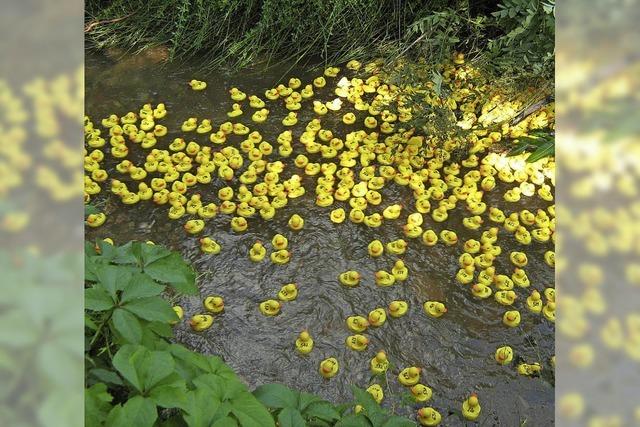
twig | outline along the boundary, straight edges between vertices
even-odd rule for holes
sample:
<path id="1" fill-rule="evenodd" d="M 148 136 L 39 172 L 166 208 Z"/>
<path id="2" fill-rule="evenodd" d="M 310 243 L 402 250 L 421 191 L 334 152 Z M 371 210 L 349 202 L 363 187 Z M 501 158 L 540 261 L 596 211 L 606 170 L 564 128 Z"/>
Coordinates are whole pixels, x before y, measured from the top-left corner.
<path id="1" fill-rule="evenodd" d="M 137 12 L 133 12 L 129 14 L 121 17 L 120 17 L 108 20 L 95 21 L 90 23 L 86 26 L 85 25 L 84 33 L 88 33 L 89 32 L 95 27 L 102 24 L 106 24 L 118 22 L 130 17 L 136 13 Z"/>

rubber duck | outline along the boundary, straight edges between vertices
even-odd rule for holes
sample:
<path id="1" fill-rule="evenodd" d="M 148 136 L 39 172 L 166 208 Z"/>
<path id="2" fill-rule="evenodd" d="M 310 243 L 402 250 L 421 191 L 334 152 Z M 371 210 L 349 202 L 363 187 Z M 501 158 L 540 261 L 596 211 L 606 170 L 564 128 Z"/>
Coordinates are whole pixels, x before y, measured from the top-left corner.
<path id="1" fill-rule="evenodd" d="M 470 265 L 472 266 L 467 266 L 463 268 L 459 269 L 456 275 L 456 279 L 459 283 L 464 284 L 468 284 L 472 282 L 474 278 L 474 274 L 475 270 L 474 266 Z"/>
<path id="2" fill-rule="evenodd" d="M 290 254 L 291 253 L 286 250 L 280 250 L 273 252 L 270 255 L 271 262 L 278 265 L 283 265 L 289 262 L 290 258 Z"/>
<path id="3" fill-rule="evenodd" d="M 301 230 L 304 226 L 304 219 L 300 216 L 297 214 L 293 214 L 290 218 L 288 222 L 289 228 L 292 230 L 297 231 Z"/>
<path id="4" fill-rule="evenodd" d="M 458 238 L 455 232 L 446 229 L 441 231 L 440 236 L 440 237 L 445 244 L 450 245 L 450 246 L 455 244 L 458 242 Z"/>
<path id="5" fill-rule="evenodd" d="M 433 318 L 438 318 L 448 311 L 446 307 L 442 302 L 434 301 L 426 301 L 423 305 L 424 310 L 427 315 Z"/>
<path id="6" fill-rule="evenodd" d="M 279 250 L 283 250 L 287 249 L 288 245 L 288 241 L 286 237 L 280 234 L 275 234 L 271 242 L 274 249 Z"/>
<path id="7" fill-rule="evenodd" d="M 211 120 L 207 119 L 203 119 L 196 129 L 197 134 L 203 134 L 211 132 L 212 129 Z"/>
<path id="8" fill-rule="evenodd" d="M 514 272 L 511 277 L 513 283 L 520 287 L 526 287 L 530 286 L 530 282 L 525 270 L 519 268 L 515 268 Z"/>
<path id="9" fill-rule="evenodd" d="M 227 111 L 227 116 L 231 118 L 239 116 L 243 114 L 243 112 L 241 108 L 241 105 L 237 103 L 234 103 L 232 106 L 232 110 L 228 112 Z"/>
<path id="10" fill-rule="evenodd" d="M 503 366 L 508 364 L 512 361 L 513 357 L 513 351 L 511 347 L 507 346 L 503 346 L 501 347 L 500 347 L 496 350 L 494 358 L 495 358 L 496 362 Z"/>
<path id="11" fill-rule="evenodd" d="M 475 254 L 479 252 L 481 248 L 481 246 L 480 242 L 474 239 L 470 239 L 465 242 L 463 246 L 464 252 L 471 254 Z"/>
<path id="12" fill-rule="evenodd" d="M 178 305 L 176 305 L 172 307 L 172 308 L 178 319 L 179 320 L 175 320 L 168 322 L 172 325 L 174 325 L 178 323 L 178 321 L 183 319 L 184 317 L 184 311 L 182 307 Z"/>
<path id="13" fill-rule="evenodd" d="M 350 112 L 346 113 L 345 113 L 342 118 L 342 122 L 347 125 L 351 125 L 355 123 L 356 119 L 356 117 L 354 113 Z"/>
<path id="14" fill-rule="evenodd" d="M 233 217 L 231 221 L 231 227 L 234 232 L 239 232 L 237 233 L 243 232 L 247 230 L 248 226 L 247 220 L 243 217 Z"/>
<path id="15" fill-rule="evenodd" d="M 296 299 L 298 294 L 298 289 L 296 283 L 291 283 L 283 286 L 277 294 L 278 298 L 282 301 L 292 301 Z"/>
<path id="16" fill-rule="evenodd" d="M 317 88 L 321 88 L 325 86 L 326 85 L 326 81 L 324 77 L 323 76 L 319 76 L 313 80 L 313 86 Z"/>
<path id="17" fill-rule="evenodd" d="M 183 122 L 181 129 L 184 132 L 189 132 L 194 131 L 197 127 L 197 119 L 195 118 L 190 118 Z"/>
<path id="18" fill-rule="evenodd" d="M 359 333 L 364 332 L 369 326 L 368 320 L 361 316 L 351 316 L 346 319 L 347 326 L 352 332 Z"/>
<path id="19" fill-rule="evenodd" d="M 352 335 L 347 337 L 345 341 L 346 346 L 351 349 L 355 351 L 364 351 L 368 347 L 369 339 L 363 335 L 358 334 Z"/>
<path id="20" fill-rule="evenodd" d="M 554 288 L 545 288 L 544 292 L 543 290 L 544 295 L 548 302 L 555 302 L 556 300 L 556 292 Z"/>
<path id="21" fill-rule="evenodd" d="M 106 215 L 103 213 L 98 213 L 94 214 L 89 214 L 86 219 L 86 224 L 89 226 L 94 228 L 103 225 L 106 220 Z"/>
<path id="22" fill-rule="evenodd" d="M 534 289 L 531 294 L 526 300 L 526 305 L 528 310 L 536 314 L 542 312 L 543 305 L 540 293 Z"/>
<path id="23" fill-rule="evenodd" d="M 433 408 L 429 407 L 420 408 L 417 412 L 417 419 L 419 423 L 423 426 L 428 426 L 430 427 L 439 425 L 441 421 L 441 415 L 438 411 Z"/>
<path id="24" fill-rule="evenodd" d="M 160 103 L 154 108 L 153 113 L 153 118 L 156 119 L 160 119 L 164 118 L 167 114 L 167 110 L 164 104 Z"/>
<path id="25" fill-rule="evenodd" d="M 477 396 L 474 392 L 471 396 L 462 403 L 462 413 L 465 419 L 472 421 L 477 419 L 481 412 L 481 407 L 478 400 Z"/>
<path id="26" fill-rule="evenodd" d="M 500 304 L 503 305 L 507 306 L 512 305 L 515 301 L 516 297 L 517 297 L 515 292 L 511 290 L 503 290 L 501 291 L 497 291 L 494 295 L 495 300 Z"/>
<path id="27" fill-rule="evenodd" d="M 211 327 L 213 323 L 213 318 L 211 315 L 203 314 L 199 314 L 191 317 L 189 324 L 192 329 L 197 332 L 203 331 Z"/>
<path id="28" fill-rule="evenodd" d="M 343 208 L 339 208 L 332 210 L 330 214 L 330 220 L 334 223 L 339 224 L 343 222 L 346 218 L 346 214 Z"/>
<path id="29" fill-rule="evenodd" d="M 295 345 L 298 352 L 302 354 L 307 354 L 311 352 L 314 346 L 314 342 L 311 336 L 307 330 L 303 330 L 299 335 L 295 342 Z"/>
<path id="30" fill-rule="evenodd" d="M 489 219 L 494 222 L 499 223 L 504 223 L 504 222 L 506 218 L 504 214 L 500 209 L 493 207 L 492 206 L 489 210 Z"/>
<path id="31" fill-rule="evenodd" d="M 262 100 L 258 97 L 254 95 L 250 95 L 248 99 L 249 99 L 250 106 L 257 109 L 261 109 L 265 107 L 265 104 L 263 100 Z"/>
<path id="32" fill-rule="evenodd" d="M 384 351 L 380 351 L 370 360 L 370 369 L 372 373 L 376 375 L 385 373 L 389 366 L 389 361 Z"/>
<path id="33" fill-rule="evenodd" d="M 424 232 L 422 236 L 422 241 L 425 245 L 430 247 L 436 245 L 438 241 L 438 237 L 434 230 L 430 229 Z"/>
<path id="34" fill-rule="evenodd" d="M 481 299 L 485 299 L 492 295 L 492 291 L 490 287 L 481 283 L 477 283 L 473 285 L 471 289 L 471 293 L 476 297 Z"/>
<path id="35" fill-rule="evenodd" d="M 237 102 L 244 101 L 242 100 L 246 99 L 246 94 L 235 87 L 234 87 L 229 90 L 229 92 L 232 100 L 236 101 Z"/>
<path id="36" fill-rule="evenodd" d="M 220 252 L 221 248 L 219 244 L 209 237 L 205 237 L 199 240 L 200 244 L 200 248 L 202 252 L 209 254 L 217 254 Z"/>
<path id="37" fill-rule="evenodd" d="M 399 373 L 398 378 L 400 383 L 405 386 L 414 386 L 419 382 L 421 369 L 417 367 L 413 366 L 404 369 Z"/>
<path id="38" fill-rule="evenodd" d="M 515 239 L 520 243 L 524 245 L 527 245 L 531 243 L 532 238 L 530 233 L 526 228 L 522 226 L 518 226 L 514 235 Z"/>
<path id="39" fill-rule="evenodd" d="M 319 368 L 319 372 L 322 377 L 326 379 L 332 378 L 337 374 L 339 369 L 339 365 L 337 359 L 332 357 L 323 360 L 320 364 Z"/>
<path id="40" fill-rule="evenodd" d="M 408 309 L 408 302 L 400 300 L 395 300 L 390 303 L 388 307 L 389 315 L 394 318 L 399 318 L 403 316 L 407 313 Z"/>
<path id="41" fill-rule="evenodd" d="M 517 370 L 518 374 L 525 376 L 535 376 L 539 375 L 542 369 L 542 366 L 538 363 L 537 362 L 532 364 L 522 363 L 517 366 Z"/>
<path id="42" fill-rule="evenodd" d="M 262 314 L 266 316 L 274 316 L 279 313 L 281 308 L 281 304 L 277 300 L 269 299 L 259 304 L 259 308 Z"/>
<path id="43" fill-rule="evenodd" d="M 380 240 L 373 240 L 368 246 L 368 252 L 371 257 L 376 258 L 382 256 L 384 252 L 384 246 Z"/>
<path id="44" fill-rule="evenodd" d="M 387 242 L 386 249 L 388 253 L 395 255 L 401 255 L 405 253 L 407 246 L 407 245 L 406 241 L 402 239 L 397 239 L 399 240 L 392 241 L 388 243 Z"/>
<path id="45" fill-rule="evenodd" d="M 439 208 L 434 209 L 432 213 L 432 219 L 436 222 L 441 223 L 439 222 L 444 222 L 448 217 L 448 213 L 446 209 L 442 207 L 437 207 Z"/>
<path id="46" fill-rule="evenodd" d="M 339 281 L 345 286 L 350 287 L 354 287 L 359 285 L 361 276 L 357 271 L 353 270 L 348 271 L 344 272 L 339 275 Z"/>
<path id="47" fill-rule="evenodd" d="M 187 84 L 195 91 L 199 91 L 203 90 L 207 87 L 207 83 L 203 81 L 195 80 L 197 79 L 193 79 Z"/>
<path id="48" fill-rule="evenodd" d="M 266 255 L 266 249 L 261 242 L 257 241 L 259 242 L 254 243 L 251 248 L 249 252 L 249 257 L 251 261 L 255 262 L 259 262 L 263 260 Z"/>
<path id="49" fill-rule="evenodd" d="M 391 286 L 395 283 L 396 279 L 394 275 L 383 270 L 378 270 L 375 274 L 376 285 L 384 287 Z"/>
<path id="50" fill-rule="evenodd" d="M 543 307 L 542 312 L 542 313 L 547 320 L 551 322 L 555 323 L 555 315 L 556 303 L 552 301 L 550 301 Z"/>
<path id="51" fill-rule="evenodd" d="M 288 115 L 283 118 L 282 123 L 285 126 L 294 126 L 298 121 L 297 115 L 298 114 L 293 111 L 292 111 L 288 113 Z"/>
<path id="52" fill-rule="evenodd" d="M 214 314 L 218 314 L 224 311 L 224 299 L 219 296 L 207 296 L 203 301 L 203 305 L 206 310 Z"/>
<path id="53" fill-rule="evenodd" d="M 504 313 L 503 318 L 503 324 L 510 327 L 516 327 L 520 324 L 521 318 L 520 313 L 516 310 L 512 310 Z"/>
<path id="54" fill-rule="evenodd" d="M 379 327 L 383 325 L 386 321 L 386 311 L 382 308 L 376 308 L 369 313 L 368 317 L 368 321 L 369 325 L 375 327 Z"/>
<path id="55" fill-rule="evenodd" d="M 408 275 L 408 268 L 407 268 L 402 260 L 397 260 L 393 267 L 391 272 L 394 277 L 397 281 L 403 281 L 407 279 Z"/>
<path id="56" fill-rule="evenodd" d="M 185 223 L 184 228 L 187 233 L 192 234 L 196 234 L 202 231 L 204 227 L 205 224 L 203 220 L 197 219 L 193 219 L 195 220 L 189 220 Z"/>

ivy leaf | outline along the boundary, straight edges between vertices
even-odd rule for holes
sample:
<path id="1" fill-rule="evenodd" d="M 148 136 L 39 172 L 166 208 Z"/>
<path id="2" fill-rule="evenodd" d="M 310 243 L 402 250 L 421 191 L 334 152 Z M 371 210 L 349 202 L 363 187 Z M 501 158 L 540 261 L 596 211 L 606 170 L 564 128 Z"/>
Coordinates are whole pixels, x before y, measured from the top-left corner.
<path id="1" fill-rule="evenodd" d="M 99 287 L 93 287 L 85 289 L 84 302 L 86 310 L 97 311 L 105 311 L 111 309 L 115 303 L 113 299 L 109 294 L 106 289 Z"/>
<path id="2" fill-rule="evenodd" d="M 141 427 L 152 427 L 157 419 L 157 409 L 152 400 L 139 396 L 134 396 L 125 403 L 124 406 L 115 406 L 108 415 L 105 426 L 110 427 L 128 427 L 132 426 Z"/>
<path id="3" fill-rule="evenodd" d="M 138 318 L 131 313 L 121 308 L 117 308 L 113 313 L 111 321 L 115 330 L 129 343 L 136 344 L 140 342 L 142 335 L 142 329 Z"/>
<path id="4" fill-rule="evenodd" d="M 279 427 L 306 427 L 306 423 L 304 419 L 298 410 L 290 407 L 286 407 L 280 411 L 277 418 Z"/>
<path id="5" fill-rule="evenodd" d="M 281 384 L 264 384 L 254 390 L 253 394 L 261 403 L 270 408 L 278 409 L 285 408 L 298 408 L 298 396 L 296 392 Z"/>
<path id="6" fill-rule="evenodd" d="M 123 305 L 123 308 L 141 318 L 150 321 L 155 321 L 166 322 L 177 321 L 178 317 L 167 301 L 159 297 L 147 297 L 133 300 Z"/>

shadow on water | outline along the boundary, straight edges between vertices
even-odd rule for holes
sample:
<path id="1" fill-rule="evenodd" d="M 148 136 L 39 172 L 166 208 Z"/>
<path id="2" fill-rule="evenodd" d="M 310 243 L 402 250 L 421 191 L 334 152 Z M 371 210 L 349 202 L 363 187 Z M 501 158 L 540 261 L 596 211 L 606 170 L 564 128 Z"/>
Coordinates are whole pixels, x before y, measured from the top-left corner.
<path id="1" fill-rule="evenodd" d="M 270 382 L 281 382 L 339 403 L 350 400 L 350 384 L 365 387 L 372 382 L 368 363 L 378 349 L 384 349 L 395 367 L 388 375 L 383 405 L 393 406 L 401 414 L 412 416 L 420 405 L 400 402 L 406 392 L 396 379 L 399 369 L 412 365 L 424 368 L 421 382 L 433 388 L 434 396 L 428 404 L 442 412 L 444 425 L 465 425 L 460 413 L 461 402 L 473 391 L 479 392 L 483 410 L 479 425 L 517 426 L 526 420 L 528 425 L 552 425 L 554 413 L 554 379 L 548 360 L 554 353 L 554 328 L 540 316 L 527 312 L 524 301 L 532 289 L 516 289 L 519 297 L 514 307 L 522 312 L 522 325 L 513 330 L 500 323 L 505 309 L 492 299 L 477 301 L 455 278 L 463 240 L 480 237 L 481 231 L 466 230 L 460 220 L 468 215 L 461 203 L 443 224 L 436 223 L 426 214 L 423 229 L 450 229 L 458 233 L 460 243 L 451 248 L 442 244 L 427 248 L 416 238 L 402 257 L 410 271 L 407 282 L 388 288 L 376 287 L 372 274 L 379 269 L 390 270 L 397 257 L 389 254 L 377 259 L 369 258 L 366 245 L 376 238 L 386 242 L 403 237 L 402 227 L 412 206 L 412 196 L 405 186 L 389 185 L 383 189 L 383 207 L 396 202 L 407 206 L 400 218 L 373 229 L 346 221 L 338 226 L 329 220 L 329 208 L 316 207 L 314 200 L 315 177 L 302 176 L 308 195 L 291 201 L 273 220 L 251 219 L 248 232 L 238 235 L 229 229 L 230 216 L 221 214 L 208 221 L 202 234 L 211 236 L 222 245 L 222 252 L 216 256 L 201 254 L 197 238 L 186 235 L 182 227 L 186 218 L 173 222 L 166 217 L 166 208 L 146 202 L 126 207 L 108 192 L 107 184 L 96 200 L 109 217 L 103 228 L 87 231 L 87 239 L 111 237 L 118 243 L 148 239 L 180 251 L 201 274 L 199 284 L 202 295 L 219 294 L 225 298 L 226 313 L 217 317 L 213 327 L 203 333 L 193 333 L 185 322 L 176 328 L 177 339 L 201 352 L 221 355 L 251 387 Z M 101 56 L 89 56 L 86 61 L 86 113 L 96 122 L 112 113 L 120 114 L 138 110 L 144 102 L 165 102 L 169 115 L 161 121 L 171 130 L 155 147 L 165 149 L 186 117 L 211 118 L 215 127 L 226 120 L 231 104 L 227 91 L 234 86 L 262 97 L 265 89 L 274 86 L 289 67 L 276 68 L 264 73 L 200 75 L 187 65 L 182 67 L 149 65 L 132 60 L 115 63 Z M 343 322 L 347 316 L 366 313 L 377 307 L 385 307 L 395 298 L 410 302 L 409 314 L 399 319 L 388 319 L 384 326 L 367 330 L 371 343 L 365 353 L 350 351 L 343 342 L 350 333 Z M 247 259 L 249 247 L 259 239 L 269 248 L 272 236 L 278 232 L 288 237 L 293 259 L 284 266 L 273 265 L 268 259 L 256 264 Z M 544 263 L 543 254 L 553 245 L 533 243 L 526 250 L 530 262 L 526 269 L 533 287 L 541 290 L 554 283 L 554 271 Z M 542 378 L 529 378 L 516 375 L 515 364 L 500 367 L 492 358 L 496 348 L 508 343 L 524 361 L 544 363 Z M 274 297 L 281 286 L 292 281 L 299 285 L 299 299 L 285 304 L 279 317 L 265 318 L 258 310 L 258 302 Z M 268 104 L 271 111 L 268 122 L 258 125 L 250 121 L 251 110 L 247 104 L 241 121 L 260 132 L 267 141 L 275 143 L 286 109 Z M 535 197 L 509 204 L 502 200 L 503 186 L 486 195 L 486 204 L 500 207 L 508 213 L 525 208 L 534 211 L 549 204 Z M 502 229 L 498 243 L 504 250 L 495 263 L 497 272 L 511 274 L 510 251 L 524 249 Z M 298 333 L 307 327 L 317 344 L 310 356 L 298 356 L 293 343 Z M 319 361 L 334 355 L 341 363 L 340 373 L 333 380 L 323 380 L 317 372 Z M 435 299 L 446 303 L 449 312 L 440 319 L 431 319 L 423 313 L 422 302 Z M 337 275 L 351 268 L 364 275 L 360 287 L 348 289 L 338 284 Z M 224 185 L 216 177 L 211 184 L 195 186 L 204 201 L 218 203 L 217 192 Z M 311 108 L 304 107 L 293 130 L 295 142 L 314 113 Z M 341 137 L 348 132 L 338 116 L 322 118 L 324 128 L 330 128 Z M 201 298 L 194 297 L 181 300 L 187 317 L 202 310 Z M 287 220 L 294 212 L 306 219 L 303 231 L 289 231 Z M 282 161 L 287 165 L 283 179 L 300 172 L 292 163 L 301 145 L 294 143 L 294 155 Z M 202 92 L 192 92 L 185 83 L 194 77 L 208 81 L 208 89 Z M 112 177 L 127 180 L 113 168 L 117 162 L 108 155 L 105 166 Z M 209 136 L 192 133 L 189 139 L 205 145 Z M 136 146 L 131 157 L 141 164 L 145 153 Z M 326 100 L 333 98 L 328 86 L 314 97 Z M 290 73 L 308 82 L 319 73 Z M 237 136 L 230 141 L 237 146 L 243 138 Z M 277 150 L 269 159 L 278 159 Z"/>

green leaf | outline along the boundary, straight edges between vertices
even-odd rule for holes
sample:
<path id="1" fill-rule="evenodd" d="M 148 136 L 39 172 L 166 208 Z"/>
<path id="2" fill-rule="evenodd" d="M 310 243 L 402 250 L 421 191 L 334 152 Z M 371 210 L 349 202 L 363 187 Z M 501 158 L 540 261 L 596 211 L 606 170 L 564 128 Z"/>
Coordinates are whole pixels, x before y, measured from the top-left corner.
<path id="1" fill-rule="evenodd" d="M 537 161 L 546 157 L 553 156 L 555 151 L 555 141 L 549 141 L 542 145 L 535 151 L 526 159 L 527 163 L 533 163 Z"/>
<path id="2" fill-rule="evenodd" d="M 247 391 L 244 391 L 237 395 L 231 402 L 232 406 L 231 411 L 243 427 L 275 427 L 275 424 L 270 413 L 252 394 Z"/>
<path id="3" fill-rule="evenodd" d="M 324 402 L 322 399 L 315 395 L 308 393 L 304 392 L 300 392 L 299 395 L 298 409 L 304 412 L 305 407 L 306 408 L 313 403 L 318 402 Z"/>
<path id="4" fill-rule="evenodd" d="M 268 407 L 277 409 L 284 408 L 298 408 L 298 396 L 296 392 L 281 384 L 266 384 L 261 386 L 260 386 L 254 390 L 253 395 L 263 404 Z"/>
<path id="5" fill-rule="evenodd" d="M 233 418 L 230 416 L 223 416 L 225 417 L 217 419 L 212 425 L 212 427 L 234 427 L 238 426 L 238 422 Z"/>
<path id="6" fill-rule="evenodd" d="M 155 321 L 166 322 L 177 321 L 178 317 L 167 301 L 159 297 L 149 297 L 132 300 L 124 305 L 123 308 L 143 319 L 150 321 Z"/>
<path id="7" fill-rule="evenodd" d="M 130 271 L 117 266 L 109 265 L 97 265 L 95 268 L 95 273 L 99 284 L 106 289 L 111 296 L 115 297 L 117 291 L 122 289 L 129 280 L 131 275 Z"/>
<path id="8" fill-rule="evenodd" d="M 159 385 L 150 390 L 149 394 L 149 398 L 153 400 L 157 406 L 165 408 L 187 408 L 187 403 L 186 396 L 187 390 L 185 382 L 181 380 L 175 383 L 163 385 Z"/>
<path id="9" fill-rule="evenodd" d="M 304 417 L 308 419 L 311 418 L 318 418 L 327 421 L 334 421 L 340 419 L 340 414 L 329 402 L 321 401 L 319 402 L 315 402 L 309 405 L 303 412 Z"/>
<path id="10" fill-rule="evenodd" d="M 415 423 L 410 420 L 409 419 L 397 416 L 390 416 L 384 423 L 381 427 L 415 427 L 416 425 Z"/>
<path id="11" fill-rule="evenodd" d="M 155 280 L 162 283 L 168 283 L 177 291 L 184 294 L 192 295 L 196 295 L 198 291 L 195 281 L 195 273 L 191 267 L 185 263 L 179 253 L 174 252 L 167 256 L 157 260 L 145 266 L 144 271 L 150 275 Z"/>
<path id="12" fill-rule="evenodd" d="M 343 418 L 338 421 L 335 425 L 335 427 L 372 427 L 372 425 L 369 421 L 364 415 L 360 414 L 350 414 Z"/>
<path id="13" fill-rule="evenodd" d="M 147 274 L 141 273 L 137 273 L 132 275 L 128 283 L 124 288 L 121 297 L 121 302 L 127 302 L 135 299 L 156 296 L 161 294 L 164 290 L 165 286 L 156 283 Z"/>
<path id="14" fill-rule="evenodd" d="M 136 344 L 140 342 L 142 335 L 142 329 L 138 318 L 129 312 L 118 307 L 113 313 L 111 321 L 115 330 L 129 343 Z"/>
<path id="15" fill-rule="evenodd" d="M 98 383 L 85 390 L 85 423 L 86 427 L 101 426 L 107 415 L 111 409 L 112 396 L 107 392 L 107 386 L 103 383 Z"/>
<path id="16" fill-rule="evenodd" d="M 306 427 L 306 423 L 299 411 L 296 408 L 286 407 L 280 411 L 277 418 L 279 427 Z"/>
<path id="17" fill-rule="evenodd" d="M 142 386 L 141 379 L 139 378 L 137 370 L 134 364 L 134 355 L 143 351 L 148 351 L 140 346 L 131 345 L 127 344 L 127 345 L 122 346 L 114 356 L 112 360 L 113 365 L 120 374 L 140 392 L 142 391 Z"/>
<path id="18" fill-rule="evenodd" d="M 175 365 L 174 359 L 168 351 L 145 351 L 135 363 L 144 391 L 151 390 L 154 386 L 173 373 Z"/>
<path id="19" fill-rule="evenodd" d="M 109 370 L 101 368 L 94 368 L 89 371 L 89 375 L 90 375 L 105 383 L 117 385 L 123 385 L 122 379 L 118 376 L 116 372 Z"/>
<path id="20" fill-rule="evenodd" d="M 108 427 L 129 427 L 133 426 L 140 427 L 152 427 L 157 418 L 157 409 L 154 403 L 149 399 L 139 396 L 135 396 L 130 399 L 122 406 L 119 405 L 114 407 L 109 414 L 105 425 Z"/>
<path id="21" fill-rule="evenodd" d="M 214 398 L 211 391 L 206 388 L 199 388 L 195 390 L 188 392 L 186 396 L 187 405 L 184 411 L 184 419 L 189 427 L 209 427 L 220 407 L 220 401 Z"/>
<path id="22" fill-rule="evenodd" d="M 140 242 L 140 253 L 142 264 L 145 267 L 154 262 L 162 258 L 164 258 L 172 254 L 170 250 L 162 246 L 149 244 Z"/>
<path id="23" fill-rule="evenodd" d="M 105 311 L 111 309 L 115 303 L 113 299 L 105 289 L 100 287 L 85 288 L 84 302 L 86 310 L 97 311 Z"/>
<path id="24" fill-rule="evenodd" d="M 358 404 L 362 405 L 366 412 L 368 417 L 370 417 L 375 414 L 378 414 L 382 412 L 382 410 L 379 405 L 368 392 L 357 387 L 351 386 L 352 391 L 356 400 Z"/>
<path id="25" fill-rule="evenodd" d="M 115 255 L 112 261 L 117 264 L 140 265 L 141 261 L 139 242 L 129 242 L 124 245 L 116 247 L 115 250 Z"/>

